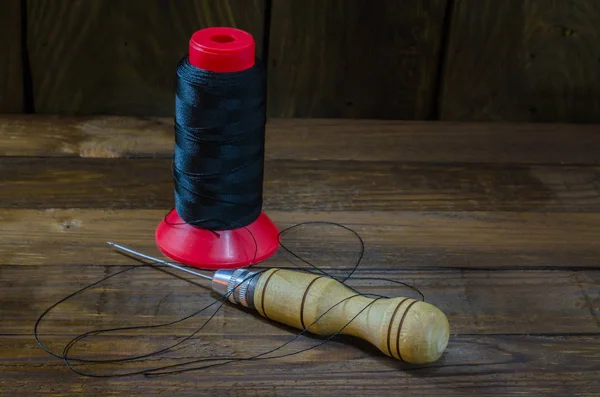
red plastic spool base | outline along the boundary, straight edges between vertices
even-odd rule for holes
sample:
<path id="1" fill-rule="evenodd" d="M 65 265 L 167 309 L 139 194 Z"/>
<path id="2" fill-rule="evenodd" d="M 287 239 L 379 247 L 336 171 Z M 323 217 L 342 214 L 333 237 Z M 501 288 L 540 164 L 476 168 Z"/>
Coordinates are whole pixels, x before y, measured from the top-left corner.
<path id="1" fill-rule="evenodd" d="M 215 232 L 195 227 L 184 222 L 174 209 L 157 227 L 155 236 L 158 247 L 167 256 L 179 262 L 192 266 L 207 269 L 229 269 L 243 267 L 262 261 L 274 254 L 279 245 L 278 239 L 279 231 L 275 225 L 264 212 L 251 224 L 243 228 Z M 199 30 L 192 35 L 189 45 L 189 61 L 193 66 L 214 72 L 232 72 L 241 71 L 251 68 L 255 61 L 255 42 L 250 34 L 239 29 L 219 27 Z"/>
<path id="2" fill-rule="evenodd" d="M 278 249 L 278 228 L 263 211 L 256 221 L 244 228 L 216 232 L 218 235 L 211 231 L 195 227 L 185 223 L 174 209 L 159 225 L 156 230 L 156 241 L 161 251 L 169 257 L 179 262 L 192 266 L 209 269 L 230 269 L 246 266 L 267 259 Z"/>

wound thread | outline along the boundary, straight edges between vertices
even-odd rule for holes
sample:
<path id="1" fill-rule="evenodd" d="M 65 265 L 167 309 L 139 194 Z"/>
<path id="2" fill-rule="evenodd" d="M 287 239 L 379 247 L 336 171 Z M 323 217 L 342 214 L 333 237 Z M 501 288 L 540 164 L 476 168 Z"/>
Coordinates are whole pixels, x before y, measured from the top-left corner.
<path id="1" fill-rule="evenodd" d="M 247 226 L 257 219 L 262 209 L 263 191 L 265 124 L 266 123 L 264 69 L 258 60 L 252 68 L 237 72 L 217 73 L 200 69 L 190 64 L 188 58 L 184 58 L 179 64 L 177 71 L 175 122 L 175 146 L 172 171 L 174 180 L 175 206 L 178 214 L 188 224 L 208 230 L 228 230 Z"/>

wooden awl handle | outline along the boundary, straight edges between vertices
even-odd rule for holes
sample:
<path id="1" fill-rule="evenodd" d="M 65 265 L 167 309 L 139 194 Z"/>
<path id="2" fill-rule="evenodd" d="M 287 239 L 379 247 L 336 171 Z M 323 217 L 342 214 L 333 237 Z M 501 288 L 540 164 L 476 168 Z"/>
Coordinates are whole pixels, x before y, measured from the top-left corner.
<path id="1" fill-rule="evenodd" d="M 309 332 L 321 335 L 333 335 L 345 326 L 341 333 L 355 336 L 367 340 L 387 355 L 407 362 L 420 364 L 433 362 L 441 356 L 447 345 L 449 337 L 449 323 L 444 313 L 434 306 L 424 302 L 402 297 L 390 299 L 372 299 L 359 295 L 336 280 L 328 277 L 283 269 L 273 268 L 261 274 L 253 287 L 252 305 L 265 317 L 301 329 L 308 327 Z"/>

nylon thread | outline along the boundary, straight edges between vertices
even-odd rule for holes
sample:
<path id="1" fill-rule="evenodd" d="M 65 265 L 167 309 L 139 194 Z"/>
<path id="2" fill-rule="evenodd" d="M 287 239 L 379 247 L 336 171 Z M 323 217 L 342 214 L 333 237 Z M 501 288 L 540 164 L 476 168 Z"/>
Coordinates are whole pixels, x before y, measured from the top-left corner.
<path id="1" fill-rule="evenodd" d="M 98 378 L 112 378 L 136 375 L 143 375 L 149 377 L 160 376 L 191 371 L 203 370 L 236 362 L 274 359 L 292 356 L 317 348 L 327 343 L 338 335 L 362 313 L 378 300 L 387 296 L 371 293 L 361 293 L 344 282 L 348 279 L 361 280 L 374 280 L 390 282 L 411 289 L 422 297 L 423 302 L 425 297 L 418 289 L 406 283 L 386 278 L 353 276 L 361 263 L 364 251 L 364 244 L 360 235 L 348 227 L 332 222 L 307 222 L 291 226 L 281 231 L 278 240 L 288 231 L 295 228 L 317 224 L 324 224 L 345 229 L 352 233 L 360 243 L 361 251 L 358 259 L 347 275 L 343 277 L 343 284 L 357 293 L 338 302 L 324 312 L 307 327 L 286 342 L 267 351 L 249 357 L 221 356 L 211 356 L 194 359 L 185 362 L 153 368 L 119 373 L 112 372 L 102 373 L 81 370 L 75 367 L 76 363 L 99 364 L 130 362 L 150 357 L 156 357 L 171 351 L 176 348 L 181 349 L 182 344 L 191 342 L 192 338 L 203 330 L 206 326 L 224 306 L 229 297 L 225 295 L 206 306 L 197 310 L 190 314 L 170 322 L 146 326 L 136 326 L 109 328 L 92 330 L 75 337 L 64 347 L 62 354 L 55 352 L 45 345 L 40 336 L 40 326 L 43 319 L 61 304 L 95 286 L 99 285 L 105 281 L 133 270 L 146 267 L 160 267 L 150 263 L 142 262 L 142 265 L 132 266 L 102 278 L 70 294 L 48 307 L 38 318 L 34 327 L 34 337 L 38 345 L 48 353 L 63 360 L 68 368 L 79 375 Z M 203 324 L 182 339 L 164 348 L 144 354 L 122 358 L 110 359 L 75 358 L 69 355 L 70 350 L 79 342 L 88 337 L 117 331 L 148 330 L 166 327 L 183 322 L 207 310 L 213 306 L 217 306 L 215 310 Z M 296 340 L 328 313 L 341 304 L 358 296 L 363 296 L 375 299 L 362 309 L 350 320 L 333 334 L 320 343 L 295 351 L 274 356 L 266 356 L 283 348 Z M 285 267 L 290 270 L 302 270 L 314 273 L 316 272 L 334 278 L 326 272 L 294 252 L 282 243 L 282 248 L 311 267 L 309 268 Z M 270 269 L 255 265 L 256 272 L 262 274 Z M 206 363 L 201 366 L 185 367 L 197 363 Z M 249 276 L 239 284 L 246 282 L 253 276 Z"/>
<path id="2" fill-rule="evenodd" d="M 227 230 L 247 226 L 257 219 L 261 212 L 263 199 L 264 150 L 266 114 L 265 105 L 264 70 L 259 61 L 251 68 L 240 72 L 216 73 L 196 68 L 185 57 L 178 65 L 175 108 L 175 141 L 172 168 L 174 183 L 175 206 L 179 215 L 186 223 L 209 230 Z"/>

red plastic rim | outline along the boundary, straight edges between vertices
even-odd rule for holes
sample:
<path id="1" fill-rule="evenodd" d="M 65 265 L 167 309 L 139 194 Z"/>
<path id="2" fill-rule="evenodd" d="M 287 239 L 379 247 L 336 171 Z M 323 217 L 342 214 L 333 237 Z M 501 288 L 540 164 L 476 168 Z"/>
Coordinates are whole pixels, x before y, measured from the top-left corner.
<path id="1" fill-rule="evenodd" d="M 174 209 L 159 225 L 156 230 L 156 239 L 159 249 L 167 256 L 177 261 L 188 265 L 205 269 L 229 269 L 247 266 L 264 260 L 271 256 L 277 249 L 279 245 L 278 239 L 279 231 L 275 225 L 266 214 L 262 213 L 256 221 L 244 228 L 214 232 L 198 228 L 185 223 Z"/>
<path id="2" fill-rule="evenodd" d="M 192 65 L 202 69 L 214 72 L 233 72 L 242 71 L 251 68 L 255 62 L 255 43 L 253 37 L 248 33 L 238 29 L 222 27 L 215 27 L 200 30 L 194 33 L 191 38 L 189 44 L 189 60 Z"/>

